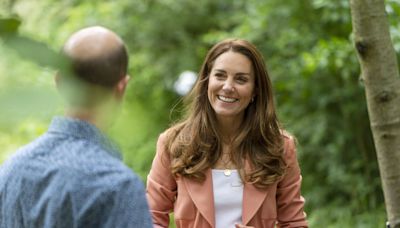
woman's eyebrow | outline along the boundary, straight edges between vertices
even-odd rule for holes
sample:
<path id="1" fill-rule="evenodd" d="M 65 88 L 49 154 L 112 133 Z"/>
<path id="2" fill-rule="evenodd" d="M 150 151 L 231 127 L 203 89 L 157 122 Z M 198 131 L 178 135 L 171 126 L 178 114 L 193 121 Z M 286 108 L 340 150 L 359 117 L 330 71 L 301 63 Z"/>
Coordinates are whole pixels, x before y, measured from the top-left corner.
<path id="1" fill-rule="evenodd" d="M 236 75 L 249 75 L 249 76 L 252 74 L 245 72 L 237 72 Z M 214 69 L 214 71 L 221 72 L 222 73 L 226 73 L 226 71 L 222 69 Z"/>

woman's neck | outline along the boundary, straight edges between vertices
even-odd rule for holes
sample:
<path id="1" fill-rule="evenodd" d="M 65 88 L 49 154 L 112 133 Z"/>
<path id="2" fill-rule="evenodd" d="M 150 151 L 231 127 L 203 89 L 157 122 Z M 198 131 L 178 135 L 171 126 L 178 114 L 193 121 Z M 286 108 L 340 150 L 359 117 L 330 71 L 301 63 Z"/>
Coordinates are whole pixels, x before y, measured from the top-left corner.
<path id="1" fill-rule="evenodd" d="M 221 135 L 222 140 L 224 144 L 231 144 L 233 140 L 237 135 L 238 134 L 241 123 L 241 121 L 236 120 L 238 119 L 229 118 L 225 118 L 221 117 L 223 118 L 218 118 L 218 128 Z"/>

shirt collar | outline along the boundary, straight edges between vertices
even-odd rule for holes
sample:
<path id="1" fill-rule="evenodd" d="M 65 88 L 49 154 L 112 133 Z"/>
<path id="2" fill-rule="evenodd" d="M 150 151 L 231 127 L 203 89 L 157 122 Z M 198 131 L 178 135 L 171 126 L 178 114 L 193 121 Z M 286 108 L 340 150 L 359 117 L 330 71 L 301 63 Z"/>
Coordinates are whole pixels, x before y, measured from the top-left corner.
<path id="1" fill-rule="evenodd" d="M 92 142 L 100 145 L 112 156 L 122 161 L 122 156 L 118 148 L 115 143 L 114 143 L 94 125 L 82 120 L 77 119 L 69 117 L 64 117 L 58 116 L 53 118 L 48 130 L 49 133 L 54 133 L 68 135 L 79 138 L 83 138 Z"/>

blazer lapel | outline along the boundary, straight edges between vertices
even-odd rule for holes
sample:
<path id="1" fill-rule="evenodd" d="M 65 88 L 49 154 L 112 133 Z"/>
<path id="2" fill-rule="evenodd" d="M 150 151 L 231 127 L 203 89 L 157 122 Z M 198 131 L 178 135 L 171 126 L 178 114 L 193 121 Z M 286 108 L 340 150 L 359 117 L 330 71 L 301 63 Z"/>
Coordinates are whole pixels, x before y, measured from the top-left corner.
<path id="1" fill-rule="evenodd" d="M 187 178 L 183 178 L 183 180 L 190 196 L 196 206 L 198 210 L 206 220 L 207 220 L 211 227 L 215 227 L 215 221 L 214 202 L 212 178 L 211 169 L 209 169 L 205 172 L 206 178 L 204 182 L 198 182 L 191 180 Z"/>
<path id="2" fill-rule="evenodd" d="M 264 189 L 264 190 L 257 189 L 253 184 L 247 183 L 244 184 L 243 193 L 243 198 L 242 217 L 242 221 L 244 225 L 247 225 L 249 222 L 254 216 L 263 203 L 269 191 Z M 245 169 L 247 173 L 250 169 L 251 170 L 249 162 L 246 159 L 245 164 Z"/>

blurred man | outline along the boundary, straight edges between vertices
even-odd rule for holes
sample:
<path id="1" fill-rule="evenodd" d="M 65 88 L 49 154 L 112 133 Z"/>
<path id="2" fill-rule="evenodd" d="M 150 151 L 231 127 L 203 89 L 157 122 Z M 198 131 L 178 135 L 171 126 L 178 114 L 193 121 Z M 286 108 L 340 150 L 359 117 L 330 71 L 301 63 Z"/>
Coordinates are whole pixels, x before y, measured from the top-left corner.
<path id="1" fill-rule="evenodd" d="M 72 35 L 63 47 L 63 52 L 69 67 L 62 69 L 56 77 L 57 88 L 66 99 L 67 105 L 64 117 L 54 117 L 47 132 L 36 140 L 17 151 L 15 155 L 3 164 L 0 169 L 0 228 L 23 227 L 136 227 L 144 228 L 152 226 L 142 182 L 129 168 L 122 164 L 120 153 L 103 133 L 114 119 L 115 110 L 122 99 L 129 79 L 127 74 L 128 56 L 122 40 L 114 32 L 102 27 L 90 27 L 81 30 Z"/>

